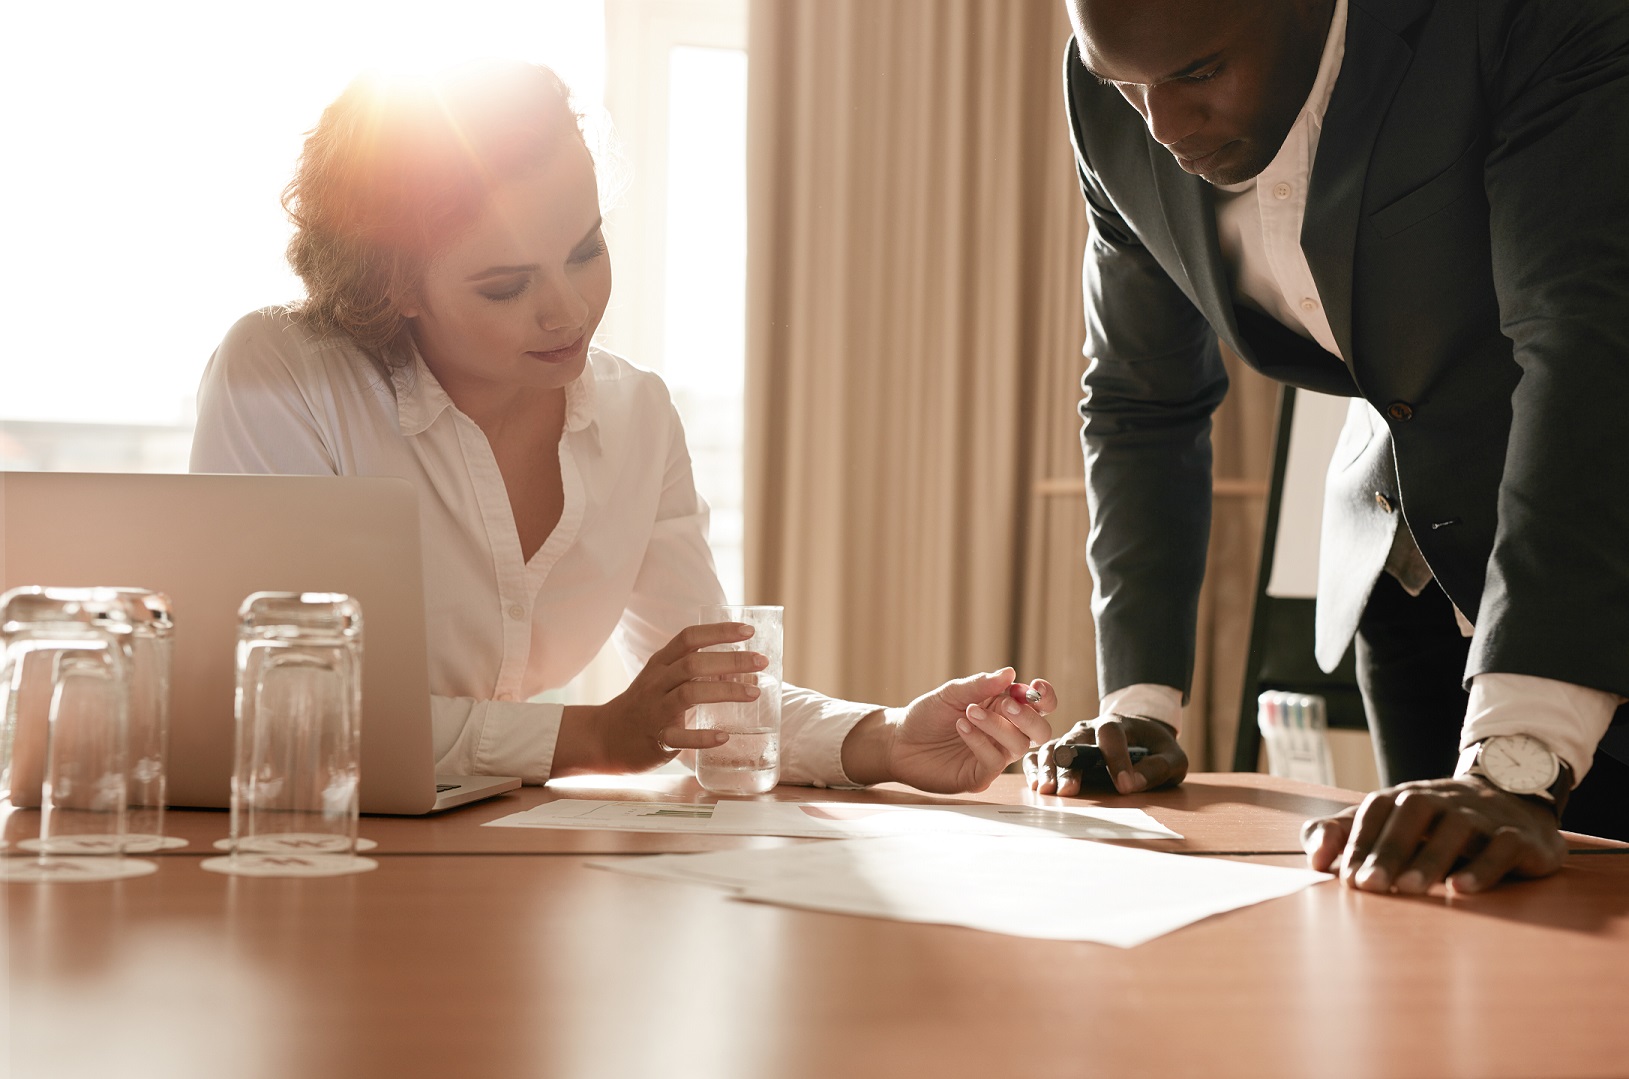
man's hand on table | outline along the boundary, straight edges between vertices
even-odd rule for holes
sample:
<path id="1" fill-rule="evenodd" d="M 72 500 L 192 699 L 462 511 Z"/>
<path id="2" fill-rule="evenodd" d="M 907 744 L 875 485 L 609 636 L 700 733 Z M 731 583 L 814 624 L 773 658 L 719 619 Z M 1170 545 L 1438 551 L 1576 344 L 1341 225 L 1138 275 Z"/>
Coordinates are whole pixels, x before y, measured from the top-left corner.
<path id="1" fill-rule="evenodd" d="M 1024 757 L 1024 771 L 1030 787 L 1041 794 L 1055 794 L 1066 797 L 1080 795 L 1083 777 L 1077 772 L 1060 768 L 1053 762 L 1053 750 L 1062 745 L 1095 744 L 1100 750 L 1116 791 L 1125 794 L 1177 785 L 1186 777 L 1189 763 L 1172 727 L 1156 719 L 1111 714 L 1078 723 L 1061 737 L 1044 743 Z M 1128 750 L 1131 746 L 1143 746 L 1148 754 L 1134 766 Z"/>
<path id="2" fill-rule="evenodd" d="M 1480 892 L 1508 877 L 1533 878 L 1549 875 L 1559 868 L 1566 851 L 1553 809 L 1542 801 L 1507 793 L 1474 776 L 1407 783 L 1371 794 L 1359 805 L 1334 816 L 1310 820 L 1303 826 L 1302 841 L 1313 869 L 1339 873 L 1344 883 L 1364 891 L 1420 894 L 1444 880 L 1457 892 Z"/>

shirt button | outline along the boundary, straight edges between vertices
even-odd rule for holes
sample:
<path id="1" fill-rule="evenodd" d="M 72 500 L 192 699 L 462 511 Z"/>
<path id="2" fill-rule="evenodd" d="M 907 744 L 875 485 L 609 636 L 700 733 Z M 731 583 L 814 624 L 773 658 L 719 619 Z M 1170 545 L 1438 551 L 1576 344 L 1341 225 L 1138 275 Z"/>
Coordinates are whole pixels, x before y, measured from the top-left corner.
<path id="1" fill-rule="evenodd" d="M 511 619 L 519 621 L 525 617 L 525 608 L 518 604 L 508 607 L 508 614 Z"/>
<path id="2" fill-rule="evenodd" d="M 500 693 L 496 695 L 495 700 L 502 702 L 512 702 L 514 699 L 514 695 L 510 693 Z"/>
<path id="3" fill-rule="evenodd" d="M 1408 402 L 1396 401 L 1387 406 L 1386 415 L 1391 419 L 1398 422 L 1405 422 L 1413 418 L 1413 408 Z"/>
<path id="4" fill-rule="evenodd" d="M 1301 300 L 1299 305 L 1303 310 L 1311 312 L 1317 309 L 1319 305 L 1317 300 L 1310 297 L 1306 297 Z"/>
<path id="5" fill-rule="evenodd" d="M 1272 190 L 1275 198 L 1282 200 L 1289 198 L 1292 192 L 1292 188 L 1288 183 L 1280 182 L 1274 186 Z"/>
<path id="6" fill-rule="evenodd" d="M 1383 492 L 1376 491 L 1374 496 L 1376 504 L 1385 512 L 1389 513 L 1393 512 L 1395 508 L 1395 504 L 1393 500 Z"/>

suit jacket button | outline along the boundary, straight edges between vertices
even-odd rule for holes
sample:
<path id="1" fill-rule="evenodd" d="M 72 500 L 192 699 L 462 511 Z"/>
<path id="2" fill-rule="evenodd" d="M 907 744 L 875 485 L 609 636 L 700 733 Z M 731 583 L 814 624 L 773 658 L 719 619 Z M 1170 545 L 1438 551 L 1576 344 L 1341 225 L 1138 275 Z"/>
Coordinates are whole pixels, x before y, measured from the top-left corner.
<path id="1" fill-rule="evenodd" d="M 1377 491 L 1374 496 L 1376 504 L 1385 512 L 1389 513 L 1393 512 L 1395 508 L 1395 501 L 1383 492 Z"/>
<path id="2" fill-rule="evenodd" d="M 1386 415 L 1391 419 L 1398 422 L 1405 422 L 1413 418 L 1413 408 L 1408 402 L 1396 401 L 1387 406 Z"/>

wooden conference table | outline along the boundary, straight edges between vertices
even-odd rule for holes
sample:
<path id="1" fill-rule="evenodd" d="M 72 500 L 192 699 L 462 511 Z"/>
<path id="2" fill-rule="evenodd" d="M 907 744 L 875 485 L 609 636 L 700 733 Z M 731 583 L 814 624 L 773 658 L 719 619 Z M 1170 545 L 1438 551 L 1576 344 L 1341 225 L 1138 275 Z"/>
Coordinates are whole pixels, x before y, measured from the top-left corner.
<path id="1" fill-rule="evenodd" d="M 689 778 L 652 776 L 535 788 L 427 819 L 363 818 L 363 834 L 379 842 L 377 871 L 333 879 L 233 879 L 198 868 L 228 824 L 224 812 L 174 812 L 169 830 L 191 846 L 162 856 L 157 874 L 110 884 L 5 885 L 9 1059 L 12 1079 L 385 1076 L 733 1079 L 948 1076 L 1618 1076 L 1629 1074 L 1629 847 L 1580 838 L 1559 875 L 1470 898 L 1370 896 L 1330 884 L 1207 920 L 1131 950 L 1020 939 L 948 927 L 886 922 L 737 902 L 712 889 L 588 869 L 591 857 L 790 843 L 800 840 L 478 828 L 481 823 L 558 796 L 693 801 L 702 796 Z M 1148 847 L 1296 865 L 1300 820 L 1356 800 L 1351 793 L 1250 774 L 1194 775 L 1180 790 L 1103 803 L 1137 804 L 1187 838 Z M 775 797 L 934 801 L 900 788 L 838 793 L 784 788 Z M 972 801 L 1082 804 L 1029 795 L 1013 775 Z"/>

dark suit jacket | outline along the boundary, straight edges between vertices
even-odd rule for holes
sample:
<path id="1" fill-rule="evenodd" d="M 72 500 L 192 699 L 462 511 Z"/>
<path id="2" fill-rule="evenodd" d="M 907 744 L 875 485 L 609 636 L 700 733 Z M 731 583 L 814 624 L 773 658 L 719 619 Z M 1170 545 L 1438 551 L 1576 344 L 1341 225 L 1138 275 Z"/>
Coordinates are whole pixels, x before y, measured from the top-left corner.
<path id="1" fill-rule="evenodd" d="M 1349 641 L 1394 529 L 1375 492 L 1401 504 L 1423 554 L 1450 598 L 1476 625 L 1466 677 L 1482 672 L 1526 673 L 1629 695 L 1629 5 L 1622 0 L 1350 0 L 1346 46 L 1315 160 L 1301 242 L 1345 362 L 1262 315 L 1235 307 L 1218 246 L 1210 185 L 1183 172 L 1116 90 L 1085 74 L 1072 41 L 1065 60 L 1066 94 L 1080 177 L 1092 224 L 1085 271 L 1088 365 L 1081 408 L 1092 521 L 1089 543 L 1103 691 L 1142 681 L 1188 688 L 1210 513 L 1210 416 L 1227 389 L 1216 335 L 1266 375 L 1322 392 L 1362 396 L 1375 406 L 1344 431 L 1327 487 L 1319 623 L 1319 657 L 1332 667 Z"/>

